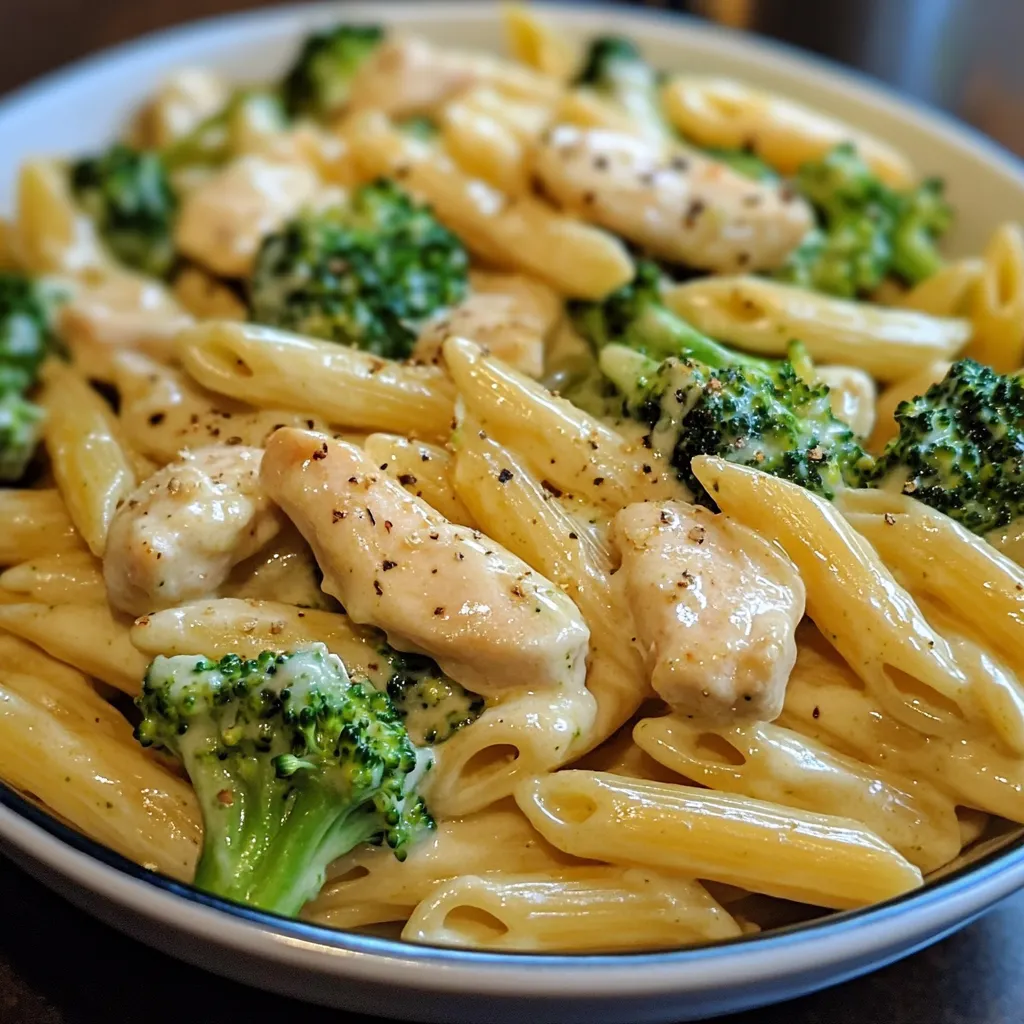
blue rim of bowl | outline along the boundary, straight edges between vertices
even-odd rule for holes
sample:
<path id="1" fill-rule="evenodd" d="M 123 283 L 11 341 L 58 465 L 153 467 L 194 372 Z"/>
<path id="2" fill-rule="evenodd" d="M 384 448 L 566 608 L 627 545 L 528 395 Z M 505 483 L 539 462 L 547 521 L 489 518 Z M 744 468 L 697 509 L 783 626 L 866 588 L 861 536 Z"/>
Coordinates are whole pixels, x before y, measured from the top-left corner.
<path id="1" fill-rule="evenodd" d="M 521 953 L 512 951 L 496 953 L 420 945 L 311 923 L 261 910 L 221 898 L 141 866 L 60 821 L 4 783 L 0 782 L 0 807 L 7 808 L 66 845 L 127 876 L 195 904 L 201 905 L 288 937 L 328 947 L 350 949 L 369 954 L 422 961 L 440 960 L 490 966 L 568 967 L 688 963 L 729 954 L 755 945 L 760 950 L 836 936 L 869 923 L 879 923 L 935 904 L 955 894 L 965 892 L 1015 866 L 1024 864 L 1024 830 L 1000 847 L 918 889 L 886 901 L 854 910 L 825 913 L 816 918 L 763 932 L 677 950 L 611 954 Z"/>
<path id="2" fill-rule="evenodd" d="M 828 937 L 929 907 L 957 893 L 963 893 L 1013 867 L 1024 864 L 1024 830 L 1002 846 L 918 889 L 861 909 L 828 913 L 804 922 L 696 947 L 654 952 L 598 954 L 491 953 L 420 945 L 304 922 L 226 900 L 143 867 L 68 826 L 0 780 L 0 805 L 41 829 L 52 838 L 122 874 L 185 900 L 289 937 L 332 948 L 351 949 L 368 954 L 424 961 L 439 960 L 491 967 L 531 966 L 545 969 L 585 966 L 601 967 L 680 964 L 715 958 L 755 945 L 760 951 Z M 812 65 L 831 76 L 862 87 L 925 120 L 936 123 L 1011 170 L 1024 183 L 1024 160 L 957 117 L 916 98 L 904 95 L 875 77 L 787 43 L 720 26 L 683 13 L 603 2 L 600 6 L 637 20 L 683 24 L 744 41 L 795 62 Z M 301 22 L 303 18 L 323 18 L 338 2 L 274 6 L 194 20 L 149 33 L 69 63 L 0 97 L 0 115 L 109 61 L 129 57 L 156 43 L 168 43 L 196 32 L 283 17 Z M 552 11 L 582 9 L 588 0 L 565 0 L 535 5 Z"/>

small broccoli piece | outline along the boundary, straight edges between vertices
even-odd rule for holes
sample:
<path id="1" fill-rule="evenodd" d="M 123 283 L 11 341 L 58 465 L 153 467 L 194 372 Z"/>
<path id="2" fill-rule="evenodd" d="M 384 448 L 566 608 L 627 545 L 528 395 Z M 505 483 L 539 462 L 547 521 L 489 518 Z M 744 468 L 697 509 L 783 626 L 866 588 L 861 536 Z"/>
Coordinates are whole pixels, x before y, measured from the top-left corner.
<path id="1" fill-rule="evenodd" d="M 937 242 L 952 224 L 952 210 L 944 195 L 944 183 L 932 177 L 910 192 L 899 196 L 895 226 L 892 237 L 892 272 L 913 285 L 931 276 L 941 268 L 943 261 L 937 250 Z"/>
<path id="2" fill-rule="evenodd" d="M 387 692 L 415 743 L 420 744 L 440 744 L 460 729 L 470 724 L 480 716 L 485 706 L 483 698 L 467 691 L 459 684 L 442 673 L 434 661 L 428 657 L 398 652 L 387 646 L 381 653 L 390 663 L 393 673 L 387 684 Z"/>
<path id="3" fill-rule="evenodd" d="M 384 39 L 384 29 L 376 25 L 346 25 L 342 24 L 310 36 L 305 42 L 295 62 L 285 77 L 282 87 L 287 109 L 292 116 L 305 115 L 323 119 L 339 112 L 347 103 L 353 78 L 364 62 Z"/>
<path id="4" fill-rule="evenodd" d="M 43 410 L 17 392 L 10 391 L 0 397 L 0 483 L 15 483 L 23 477 L 41 438 L 44 416 Z"/>
<path id="5" fill-rule="evenodd" d="M 778 279 L 812 290 L 845 298 L 853 298 L 873 291 L 884 279 L 892 257 L 892 249 L 887 232 L 878 230 L 876 223 L 867 218 L 852 216 L 835 223 L 827 233 L 817 230 L 811 231 L 797 249 L 793 251 L 777 274 Z"/>
<path id="6" fill-rule="evenodd" d="M 411 353 L 420 325 L 437 311 L 460 302 L 468 290 L 468 254 L 459 239 L 438 222 L 428 208 L 416 205 L 392 182 L 379 181 L 356 190 L 347 205 L 302 215 L 263 241 L 249 285 L 250 312 L 253 320 L 311 336 L 356 346 L 387 358 L 405 358 Z"/>
<path id="7" fill-rule="evenodd" d="M 362 842 L 386 842 L 400 861 L 433 820 L 415 788 L 431 761 L 428 752 L 416 750 L 386 694 L 350 682 L 343 664 L 319 643 L 310 648 L 285 654 L 267 651 L 250 661 L 231 654 L 216 662 L 200 656 L 159 657 L 149 666 L 137 704 L 143 714 L 135 735 L 142 745 L 166 749 L 181 760 L 196 791 L 204 821 L 204 841 L 194 884 L 217 895 L 292 916 L 321 889 L 327 864 Z"/>
<path id="8" fill-rule="evenodd" d="M 615 390 L 599 398 L 606 410 L 618 402 L 620 414 L 648 425 L 651 447 L 666 455 L 700 502 L 715 506 L 689 468 L 693 456 L 712 454 L 794 481 L 830 499 L 842 485 L 857 483 L 866 458 L 849 427 L 833 416 L 826 386 L 811 384 L 800 376 L 810 366 L 802 347 L 795 346 L 790 361 L 768 361 L 731 350 L 699 332 L 662 304 L 659 272 L 655 266 L 641 261 L 635 281 L 600 303 L 576 303 L 573 308 L 575 326 L 599 349 L 599 368 Z"/>
<path id="9" fill-rule="evenodd" d="M 20 274 L 9 272 L 0 274 L 0 396 L 12 392 L 23 393 L 35 383 L 39 367 L 53 344 L 51 325 L 56 296 L 47 292 L 43 286 Z"/>
<path id="10" fill-rule="evenodd" d="M 170 186 L 164 164 L 157 153 L 137 151 L 117 143 L 100 156 L 83 159 L 73 164 L 70 172 L 72 188 L 79 203 L 96 224 L 101 235 L 115 256 L 127 266 L 158 277 L 166 277 L 175 259 L 172 231 L 176 208 L 176 198 Z"/>
<path id="11" fill-rule="evenodd" d="M 925 394 L 899 404 L 894 415 L 900 431 L 881 454 L 867 480 L 869 486 L 899 490 L 948 515 L 973 532 L 981 534 L 1005 526 L 1024 514 L 1024 380 L 1016 375 L 1003 375 L 967 358 L 954 364 L 942 381 L 929 388 Z"/>
<path id="12" fill-rule="evenodd" d="M 780 179 L 778 173 L 769 165 L 749 149 L 731 149 L 716 147 L 710 147 L 703 150 L 712 158 L 725 164 L 738 173 L 755 181 L 768 182 L 776 182 Z"/>
<path id="13" fill-rule="evenodd" d="M 420 142 L 430 142 L 435 140 L 439 133 L 439 127 L 436 121 L 424 115 L 409 117 L 397 123 L 397 127 L 402 133 Z"/>

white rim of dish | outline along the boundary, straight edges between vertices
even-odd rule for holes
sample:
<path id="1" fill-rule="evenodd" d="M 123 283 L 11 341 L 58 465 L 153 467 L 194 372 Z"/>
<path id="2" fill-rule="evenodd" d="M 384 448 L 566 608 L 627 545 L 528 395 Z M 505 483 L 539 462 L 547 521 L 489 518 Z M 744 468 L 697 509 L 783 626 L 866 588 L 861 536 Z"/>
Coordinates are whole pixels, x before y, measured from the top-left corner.
<path id="1" fill-rule="evenodd" d="M 144 869 L 57 821 L 8 787 L 0 783 L 0 841 L 73 883 L 152 921 L 205 936 L 242 954 L 369 983 L 377 983 L 382 959 L 391 965 L 387 983 L 402 988 L 458 993 L 484 988 L 489 995 L 557 998 L 578 993 L 597 998 L 709 991 L 738 984 L 737 967 L 741 966 L 743 988 L 813 970 L 836 982 L 863 972 L 879 961 L 879 950 L 902 955 L 950 932 L 1024 884 L 1024 831 L 1001 848 L 919 890 L 871 907 L 835 914 L 765 933 L 679 951 L 601 955 L 493 953 L 426 947 L 308 924 L 231 903 Z M 756 60 L 762 67 L 785 73 L 811 68 L 836 97 L 863 99 L 897 117 L 914 119 L 955 148 L 972 147 L 999 174 L 1024 189 L 1024 164 L 996 143 L 945 114 L 899 96 L 868 77 L 779 42 L 744 36 L 676 13 L 601 6 L 603 30 L 658 23 L 672 25 L 719 53 Z M 21 117 L 31 117 L 33 104 L 101 73 L 105 64 L 122 75 L 134 65 L 143 70 L 152 47 L 183 50 L 191 37 L 230 37 L 250 26 L 312 27 L 344 16 L 358 22 L 380 17 L 380 7 L 364 4 L 317 3 L 264 9 L 201 20 L 151 34 L 82 59 L 0 99 L 0 131 L 12 130 Z M 397 3 L 388 5 L 386 21 L 491 21 L 494 5 Z M 538 4 L 572 25 L 591 26 L 594 12 L 571 4 Z"/>

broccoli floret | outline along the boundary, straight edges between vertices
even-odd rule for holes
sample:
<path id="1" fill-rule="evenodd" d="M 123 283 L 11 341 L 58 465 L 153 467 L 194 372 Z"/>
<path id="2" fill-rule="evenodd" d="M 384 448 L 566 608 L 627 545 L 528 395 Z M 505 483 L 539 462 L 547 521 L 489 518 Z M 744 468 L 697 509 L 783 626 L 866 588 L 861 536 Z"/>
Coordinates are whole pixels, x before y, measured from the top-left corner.
<path id="1" fill-rule="evenodd" d="M 379 181 L 356 190 L 348 204 L 302 215 L 263 241 L 249 285 L 250 310 L 253 320 L 311 336 L 353 345 L 388 358 L 406 358 L 412 350 L 419 327 L 431 315 L 464 299 L 468 288 L 468 255 L 460 240 L 438 222 L 428 208 L 416 205 L 392 182 Z"/>
<path id="2" fill-rule="evenodd" d="M 56 297 L 39 284 L 18 273 L 0 273 L 0 395 L 12 392 L 23 393 L 35 383 L 39 367 L 53 344 L 51 324 Z"/>
<path id="3" fill-rule="evenodd" d="M 322 119 L 338 113 L 348 101 L 352 81 L 357 71 L 384 38 L 384 29 L 376 25 L 346 25 L 342 24 L 310 36 L 305 42 L 295 62 L 284 79 L 282 88 L 287 109 L 291 115 L 307 115 Z"/>
<path id="4" fill-rule="evenodd" d="M 942 381 L 929 388 L 925 394 L 899 404 L 894 415 L 900 431 L 880 455 L 867 481 L 870 486 L 899 490 L 952 517 L 973 532 L 981 534 L 1006 525 L 1024 514 L 1024 380 L 1015 375 L 1003 375 L 967 358 L 954 364 Z"/>
<path id="5" fill-rule="evenodd" d="M 420 142 L 432 142 L 438 137 L 439 129 L 438 123 L 426 115 L 420 115 L 407 118 L 398 122 L 396 127 L 404 134 Z"/>
<path id="6" fill-rule="evenodd" d="M 264 126 L 267 131 L 284 131 L 289 124 L 281 96 L 275 91 L 263 89 L 246 89 L 235 92 L 222 109 L 202 121 L 193 129 L 169 145 L 161 154 L 164 165 L 171 173 L 192 168 L 214 168 L 222 166 L 235 156 L 239 149 L 239 120 L 244 114 L 250 123 Z"/>
<path id="7" fill-rule="evenodd" d="M 17 392 L 12 391 L 0 396 L 0 483 L 15 483 L 23 477 L 41 438 L 44 415 L 43 410 Z"/>
<path id="8" fill-rule="evenodd" d="M 738 173 L 755 181 L 770 182 L 775 182 L 779 180 L 777 172 L 769 165 L 749 149 L 731 149 L 716 147 L 709 147 L 705 149 L 707 155 L 720 162 L 725 164 Z"/>
<path id="9" fill-rule="evenodd" d="M 134 150 L 118 143 L 101 155 L 77 161 L 71 168 L 71 184 L 78 202 L 94 221 L 103 239 L 117 258 L 128 266 L 158 277 L 165 277 L 171 268 L 175 257 L 172 233 L 177 201 L 168 181 L 166 169 L 159 154 Z"/>
<path id="10" fill-rule="evenodd" d="M 620 414 L 649 426 L 648 443 L 666 456 L 700 501 L 714 508 L 714 503 L 691 472 L 690 463 L 695 455 L 712 454 L 789 479 L 830 499 L 841 485 L 858 482 L 866 458 L 850 428 L 832 415 L 827 386 L 811 384 L 801 376 L 810 364 L 800 346 L 795 346 L 790 361 L 769 361 L 736 352 L 705 336 L 668 309 L 661 300 L 658 268 L 641 262 L 636 280 L 602 303 L 577 303 L 573 310 L 576 327 L 599 349 L 598 366 L 615 390 L 602 398 L 606 410 L 618 403 Z"/>
<path id="11" fill-rule="evenodd" d="M 428 752 L 416 750 L 386 694 L 350 681 L 341 661 L 317 643 L 310 648 L 285 654 L 268 651 L 249 661 L 230 654 L 217 662 L 200 655 L 156 658 L 149 668 L 137 704 L 143 714 L 135 735 L 142 745 L 163 748 L 180 758 L 195 788 L 204 821 L 204 841 L 194 884 L 217 895 L 292 916 L 321 889 L 327 864 L 367 840 L 387 843 L 400 861 L 433 821 L 415 787 L 431 762 Z"/>
<path id="12" fill-rule="evenodd" d="M 943 263 L 935 245 L 952 221 L 951 209 L 943 197 L 943 185 L 934 178 L 907 192 L 893 190 L 873 174 L 850 143 L 835 146 L 823 159 L 805 164 L 798 173 L 795 186 L 816 208 L 821 224 L 790 257 L 777 276 L 792 283 L 842 297 L 852 298 L 872 292 L 890 272 L 913 284 L 933 274 Z"/>
<path id="13" fill-rule="evenodd" d="M 440 744 L 460 729 L 470 724 L 480 716 L 485 706 L 483 698 L 466 690 L 459 684 L 442 673 L 434 661 L 428 657 L 398 652 L 387 646 L 381 653 L 389 660 L 393 673 L 387 684 L 387 692 L 415 742 L 419 744 Z"/>

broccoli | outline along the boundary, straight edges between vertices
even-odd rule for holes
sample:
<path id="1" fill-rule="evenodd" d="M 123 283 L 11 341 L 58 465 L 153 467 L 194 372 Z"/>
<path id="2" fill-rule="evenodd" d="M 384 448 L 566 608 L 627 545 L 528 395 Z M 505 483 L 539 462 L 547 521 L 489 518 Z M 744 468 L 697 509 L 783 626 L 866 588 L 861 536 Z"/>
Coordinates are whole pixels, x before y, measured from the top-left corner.
<path id="1" fill-rule="evenodd" d="M 436 121 L 425 115 L 419 115 L 406 118 L 398 122 L 396 126 L 402 133 L 420 142 L 430 142 L 435 140 L 439 133 L 439 127 Z"/>
<path id="2" fill-rule="evenodd" d="M 380 653 L 388 659 L 393 673 L 387 684 L 387 692 L 414 741 L 419 744 L 441 744 L 457 731 L 475 721 L 484 710 L 484 699 L 467 691 L 461 685 L 444 675 L 433 660 L 424 656 L 398 652 L 387 646 Z"/>
<path id="3" fill-rule="evenodd" d="M 44 414 L 42 409 L 14 390 L 0 394 L 0 483 L 15 483 L 23 477 L 41 438 Z"/>
<path id="4" fill-rule="evenodd" d="M 913 285 L 934 273 L 942 264 L 935 244 L 951 223 L 951 210 L 943 195 L 943 183 L 933 178 L 904 193 L 892 189 L 875 176 L 860 158 L 852 144 L 845 143 L 835 147 L 823 159 L 805 164 L 798 173 L 795 187 L 815 206 L 822 228 L 809 234 L 778 274 L 782 280 L 849 299 L 872 292 L 888 274 L 894 274 Z"/>
<path id="5" fill-rule="evenodd" d="M 113 254 L 126 265 L 157 277 L 167 276 L 175 259 L 172 231 L 177 204 L 161 157 L 157 153 L 137 151 L 118 143 L 101 155 L 80 160 L 72 165 L 70 175 L 72 188 L 80 205 L 93 220 Z"/>
<path id="6" fill-rule="evenodd" d="M 303 214 L 263 241 L 248 288 L 250 312 L 255 321 L 308 335 L 353 345 L 388 358 L 405 358 L 411 353 L 420 325 L 433 314 L 464 299 L 468 288 L 468 254 L 459 239 L 436 220 L 429 209 L 414 204 L 396 184 L 383 180 L 358 188 L 347 205 Z"/>
<path id="7" fill-rule="evenodd" d="M 204 841 L 194 884 L 217 895 L 292 916 L 321 889 L 327 864 L 362 842 L 386 842 L 400 861 L 433 820 L 415 788 L 431 761 L 427 750 L 416 751 L 386 694 L 350 682 L 343 664 L 320 643 L 309 648 L 284 654 L 267 651 L 250 661 L 230 654 L 215 662 L 200 655 L 156 658 L 149 666 L 137 704 L 143 716 L 134 733 L 142 745 L 163 748 L 180 758 L 195 788 L 204 820 Z"/>
<path id="8" fill-rule="evenodd" d="M 342 109 L 348 101 L 351 83 L 357 71 L 385 37 L 384 29 L 376 25 L 348 25 L 342 24 L 310 36 L 305 42 L 296 60 L 284 79 L 282 87 L 287 110 L 292 116 L 307 115 L 321 119 L 328 118 Z"/>
<path id="9" fill-rule="evenodd" d="M 978 535 L 997 529 L 1024 515 L 1024 380 L 1018 375 L 1003 375 L 967 358 L 954 364 L 942 381 L 929 388 L 923 395 L 901 403 L 894 413 L 900 432 L 888 444 L 865 481 L 870 486 L 899 490 L 948 515 Z"/>
<path id="10" fill-rule="evenodd" d="M 791 361 L 770 361 L 735 352 L 700 333 L 666 307 L 660 299 L 658 269 L 642 262 L 635 281 L 602 303 L 577 303 L 573 309 L 576 326 L 599 350 L 599 369 L 612 386 L 603 397 L 605 411 L 618 405 L 618 412 L 651 428 L 645 442 L 666 455 L 700 502 L 715 505 L 689 468 L 693 456 L 710 453 L 793 481 L 830 499 L 839 487 L 858 483 L 866 458 L 849 427 L 833 416 L 827 386 L 809 383 L 801 374 L 807 375 L 810 363 L 800 345 L 791 346 Z"/>
<path id="11" fill-rule="evenodd" d="M 716 147 L 708 147 L 703 151 L 713 159 L 725 164 L 738 173 L 755 181 L 773 183 L 779 180 L 777 172 L 769 165 L 748 148 L 731 149 Z"/>

